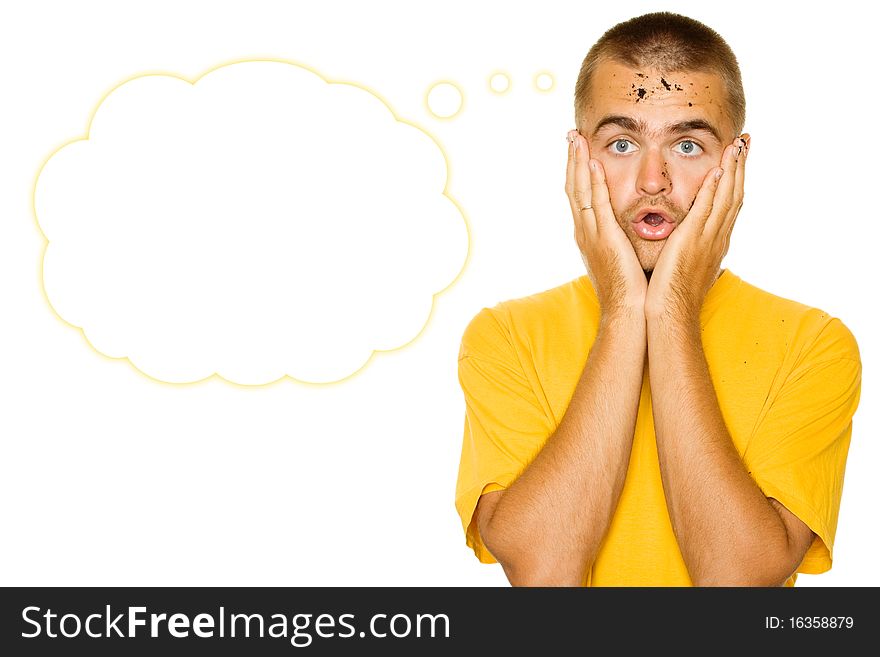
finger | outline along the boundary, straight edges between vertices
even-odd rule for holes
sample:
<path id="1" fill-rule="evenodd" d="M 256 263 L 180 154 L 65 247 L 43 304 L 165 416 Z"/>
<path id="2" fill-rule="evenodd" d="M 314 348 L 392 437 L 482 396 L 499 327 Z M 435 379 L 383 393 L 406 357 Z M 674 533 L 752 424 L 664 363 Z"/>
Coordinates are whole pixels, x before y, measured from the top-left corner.
<path id="1" fill-rule="evenodd" d="M 571 201 L 574 189 L 574 175 L 575 165 L 574 148 L 570 131 L 566 138 L 568 149 L 568 156 L 566 168 L 565 191 Z"/>
<path id="2" fill-rule="evenodd" d="M 706 223 L 706 222 L 712 211 L 716 193 L 723 170 L 721 167 L 714 167 L 707 172 L 689 211 L 685 219 L 684 226 L 691 226 L 690 230 L 694 230 L 701 235 Z"/>
<path id="3" fill-rule="evenodd" d="M 728 242 L 730 233 L 739 211 L 740 199 L 737 186 L 742 182 L 745 156 L 744 139 L 737 138 L 730 147 L 733 160 L 729 175 L 722 179 L 721 184 L 725 186 L 725 194 L 722 198 L 718 214 L 714 213 L 711 219 L 713 226 L 707 229 L 713 232 L 716 244 L 724 245 Z"/>
<path id="4" fill-rule="evenodd" d="M 592 178 L 591 190 L 593 210 L 596 219 L 596 225 L 599 232 L 617 227 L 619 229 L 611 206 L 609 193 L 604 168 L 599 160 L 593 159 L 589 162 Z"/>
<path id="5" fill-rule="evenodd" d="M 565 191 L 570 203 L 573 218 L 575 239 L 580 243 L 585 238 L 583 222 L 577 209 L 574 198 L 575 186 L 575 172 L 576 166 L 575 149 L 573 135 L 574 131 L 570 131 L 567 137 L 568 143 L 568 157 L 566 169 L 566 174 Z"/>
<path id="6" fill-rule="evenodd" d="M 732 207 L 727 216 L 723 221 L 720 231 L 728 240 L 743 203 L 744 195 L 744 186 L 745 170 L 750 136 L 746 134 L 742 137 L 744 144 L 741 152 L 738 156 L 733 192 Z"/>
<path id="7" fill-rule="evenodd" d="M 732 199 L 736 173 L 737 162 L 738 144 L 727 145 L 724 152 L 721 165 L 724 171 L 718 183 L 713 199 L 712 209 L 703 229 L 703 234 L 717 235 L 722 224 L 726 218 L 733 205 Z"/>
<path id="8" fill-rule="evenodd" d="M 574 210 L 581 219 L 588 237 L 595 235 L 597 229 L 595 216 L 592 210 L 592 188 L 591 173 L 588 165 L 590 160 L 589 145 L 579 133 L 575 132 L 574 136 L 575 154 L 575 179 Z"/>

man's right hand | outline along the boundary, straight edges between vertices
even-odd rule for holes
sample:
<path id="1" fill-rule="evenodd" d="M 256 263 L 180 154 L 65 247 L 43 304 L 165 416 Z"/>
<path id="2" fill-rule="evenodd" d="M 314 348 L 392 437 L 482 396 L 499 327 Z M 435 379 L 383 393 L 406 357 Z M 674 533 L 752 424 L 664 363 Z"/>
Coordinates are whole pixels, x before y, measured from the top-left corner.
<path id="1" fill-rule="evenodd" d="M 565 189 L 570 202 L 574 220 L 574 235 L 598 298 L 603 316 L 608 314 L 637 312 L 643 314 L 647 287 L 647 279 L 632 245 L 614 216 L 603 168 L 599 160 L 591 160 L 587 141 L 576 129 L 568 133 L 569 142 Z"/>

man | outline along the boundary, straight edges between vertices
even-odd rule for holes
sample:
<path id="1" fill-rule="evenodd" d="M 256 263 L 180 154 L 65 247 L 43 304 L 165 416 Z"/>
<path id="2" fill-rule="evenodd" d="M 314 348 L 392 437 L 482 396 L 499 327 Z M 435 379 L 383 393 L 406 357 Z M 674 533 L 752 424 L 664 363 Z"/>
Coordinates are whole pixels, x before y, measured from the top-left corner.
<path id="1" fill-rule="evenodd" d="M 793 586 L 797 574 L 829 570 L 851 428 L 860 395 L 861 367 L 857 343 L 844 323 L 822 311 L 765 292 L 720 267 L 742 200 L 750 136 L 741 134 L 746 110 L 739 69 L 732 51 L 717 33 L 693 19 L 664 12 L 638 17 L 611 28 L 586 55 L 576 87 L 576 130 L 570 131 L 565 189 L 571 203 L 576 239 L 589 274 L 557 288 L 483 309 L 469 324 L 462 339 L 458 373 L 466 401 L 466 420 L 456 499 L 468 544 L 483 563 L 499 562 L 512 585 L 664 586 L 719 585 Z"/>

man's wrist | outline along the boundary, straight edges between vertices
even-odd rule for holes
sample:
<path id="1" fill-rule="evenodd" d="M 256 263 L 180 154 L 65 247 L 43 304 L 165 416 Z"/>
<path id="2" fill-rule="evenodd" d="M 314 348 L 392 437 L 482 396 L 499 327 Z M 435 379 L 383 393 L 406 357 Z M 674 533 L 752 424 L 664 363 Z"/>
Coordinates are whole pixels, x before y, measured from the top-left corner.
<path id="1" fill-rule="evenodd" d="M 701 326 L 698 314 L 679 314 L 668 312 L 659 312 L 657 313 L 646 313 L 645 319 L 647 332 L 649 341 L 669 339 L 673 340 L 684 339 L 690 341 L 699 341 L 701 337 Z"/>
<path id="2" fill-rule="evenodd" d="M 606 341 L 610 338 L 618 348 L 624 348 L 624 344 L 639 343 L 646 347 L 647 341 L 647 327 L 644 313 L 641 308 L 637 309 L 620 309 L 610 312 L 603 312 L 601 316 L 598 329 L 597 340 Z"/>
<path id="3" fill-rule="evenodd" d="M 607 309 L 602 308 L 600 322 L 608 324 L 637 324 L 645 322 L 644 304 L 639 305 L 622 305 Z"/>

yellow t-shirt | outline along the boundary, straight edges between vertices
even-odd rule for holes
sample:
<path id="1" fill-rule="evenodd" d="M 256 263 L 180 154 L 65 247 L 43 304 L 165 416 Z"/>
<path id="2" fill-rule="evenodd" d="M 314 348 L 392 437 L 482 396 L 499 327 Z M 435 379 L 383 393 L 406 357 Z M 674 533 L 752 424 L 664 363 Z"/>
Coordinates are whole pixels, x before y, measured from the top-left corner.
<path id="1" fill-rule="evenodd" d="M 758 289 L 724 269 L 705 299 L 700 318 L 704 353 L 725 423 L 747 470 L 767 497 L 775 498 L 810 527 L 817 536 L 796 572 L 821 573 L 830 568 L 853 416 L 860 398 L 861 366 L 857 342 L 847 326 L 827 313 Z M 599 305 L 588 275 L 558 287 L 481 310 L 467 326 L 461 342 L 458 373 L 466 404 L 464 438 L 455 501 L 468 544 L 483 563 L 496 563 L 480 537 L 472 515 L 481 493 L 507 488 L 537 454 L 563 418 L 598 330 Z M 646 367 L 628 472 L 615 514 L 586 581 L 590 586 L 688 586 L 692 584 L 673 531 L 663 492 L 653 422 L 649 381 Z M 794 586 L 795 574 L 785 584 Z"/>

